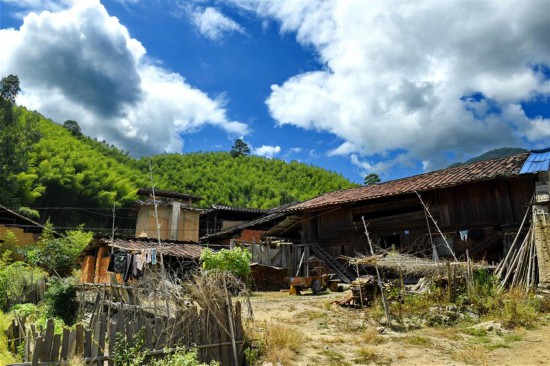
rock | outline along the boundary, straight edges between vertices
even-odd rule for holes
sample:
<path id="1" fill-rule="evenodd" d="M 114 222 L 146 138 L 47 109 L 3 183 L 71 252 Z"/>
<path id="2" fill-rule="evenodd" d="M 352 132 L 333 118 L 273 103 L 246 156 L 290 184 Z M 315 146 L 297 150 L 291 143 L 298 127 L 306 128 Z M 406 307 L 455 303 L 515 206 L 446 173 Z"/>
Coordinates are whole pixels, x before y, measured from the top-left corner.
<path id="1" fill-rule="evenodd" d="M 376 327 L 376 330 L 379 331 L 377 332 L 381 334 L 384 333 L 384 332 L 386 328 L 383 326 L 378 326 L 380 327 Z"/>
<path id="2" fill-rule="evenodd" d="M 471 327 L 478 330 L 484 330 L 488 332 L 505 333 L 509 332 L 508 331 L 504 329 L 501 323 L 493 321 L 488 321 L 486 322 L 482 322 Z"/>

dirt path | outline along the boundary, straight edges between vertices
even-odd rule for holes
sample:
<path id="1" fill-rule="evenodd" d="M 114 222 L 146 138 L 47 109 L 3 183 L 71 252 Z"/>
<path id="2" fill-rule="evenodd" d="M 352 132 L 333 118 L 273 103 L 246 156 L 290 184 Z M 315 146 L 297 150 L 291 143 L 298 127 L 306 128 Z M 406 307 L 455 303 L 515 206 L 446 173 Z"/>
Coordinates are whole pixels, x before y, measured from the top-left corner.
<path id="1" fill-rule="evenodd" d="M 256 293 L 251 299 L 255 319 L 254 326 L 260 331 L 274 324 L 283 324 L 302 336 L 299 350 L 288 364 L 299 365 L 362 365 L 366 364 L 397 365 L 537 365 L 550 364 L 550 325 L 546 321 L 537 329 L 532 330 L 473 332 L 457 327 L 424 328 L 405 332 L 397 332 L 380 328 L 373 320 L 372 310 L 361 310 L 339 307 L 331 302 L 342 297 L 342 293 L 333 293 L 317 296 L 310 295 L 298 296 L 290 296 L 285 292 Z"/>

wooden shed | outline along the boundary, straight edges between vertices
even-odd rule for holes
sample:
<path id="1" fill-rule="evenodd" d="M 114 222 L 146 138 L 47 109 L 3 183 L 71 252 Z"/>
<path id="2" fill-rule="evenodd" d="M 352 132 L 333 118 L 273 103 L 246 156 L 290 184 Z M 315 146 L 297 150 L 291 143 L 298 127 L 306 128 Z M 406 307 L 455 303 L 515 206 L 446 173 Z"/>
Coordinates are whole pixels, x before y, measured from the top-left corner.
<path id="1" fill-rule="evenodd" d="M 392 181 L 328 193 L 288 208 L 287 212 L 301 215 L 301 240 L 304 245 L 326 252 L 333 257 L 344 256 L 354 256 L 358 253 L 367 253 L 367 241 L 362 220 L 366 222 L 373 241 L 382 248 L 394 247 L 400 251 L 420 255 L 429 255 L 432 250 L 430 241 L 434 241 L 440 255 L 445 256 L 450 254 L 440 235 L 436 234 L 435 224 L 429 219 L 419 196 L 426 205 L 457 256 L 463 255 L 467 249 L 474 258 L 484 258 L 490 262 L 501 259 L 517 230 L 533 197 L 539 174 L 535 172 L 520 174 L 521 168 L 529 156 L 529 152 L 516 155 L 449 168 Z"/>

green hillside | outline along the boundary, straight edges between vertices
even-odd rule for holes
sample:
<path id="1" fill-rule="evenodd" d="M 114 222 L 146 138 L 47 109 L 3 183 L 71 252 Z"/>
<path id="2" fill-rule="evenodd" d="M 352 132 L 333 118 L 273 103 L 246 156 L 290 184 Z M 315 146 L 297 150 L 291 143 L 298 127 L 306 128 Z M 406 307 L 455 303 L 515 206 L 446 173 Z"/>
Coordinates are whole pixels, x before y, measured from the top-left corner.
<path id="1" fill-rule="evenodd" d="M 136 199 L 137 188 L 150 187 L 149 170 L 149 158 L 135 159 L 113 146 L 70 131 L 35 112 L 29 111 L 21 107 L 13 107 L 18 123 L 22 126 L 32 121 L 32 128 L 38 132 L 40 139 L 32 144 L 30 151 L 24 152 L 25 168 L 11 172 L 10 178 L 13 182 L 12 197 L 2 196 L 0 202 L 12 207 L 18 205 L 39 208 L 42 218 L 47 215 L 58 225 L 75 225 L 88 216 L 101 216 L 92 224 L 101 227 L 110 227 L 110 209 L 115 203 L 118 208 L 129 208 Z M 186 192 L 204 197 L 200 205 L 207 206 L 213 203 L 260 208 L 270 208 L 298 200 L 304 200 L 329 191 L 356 186 L 338 174 L 316 167 L 293 161 L 289 163 L 276 159 L 267 159 L 255 156 L 232 157 L 228 152 L 202 152 L 186 154 L 163 154 L 151 157 L 152 161 L 156 188 Z M 103 208 L 100 215 L 95 208 Z"/>
<path id="2" fill-rule="evenodd" d="M 528 150 L 521 148 L 516 148 L 502 147 L 504 148 L 499 148 L 488 151 L 478 156 L 472 158 L 464 162 L 459 162 L 451 164 L 449 168 L 477 162 L 494 159 L 513 155 L 525 152 L 528 152 Z"/>

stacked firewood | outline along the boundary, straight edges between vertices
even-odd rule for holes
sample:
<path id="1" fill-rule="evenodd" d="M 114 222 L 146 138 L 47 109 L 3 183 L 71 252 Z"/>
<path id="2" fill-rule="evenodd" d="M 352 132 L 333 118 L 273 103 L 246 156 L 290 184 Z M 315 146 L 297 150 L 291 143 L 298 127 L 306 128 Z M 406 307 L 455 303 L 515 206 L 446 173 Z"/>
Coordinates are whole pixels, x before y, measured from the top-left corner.
<path id="1" fill-rule="evenodd" d="M 374 294 L 376 290 L 376 282 L 374 276 L 367 275 L 359 278 L 351 282 L 350 287 L 350 292 L 346 294 L 344 298 L 338 302 L 339 305 L 346 306 L 367 306 L 371 304 L 374 298 Z"/>

